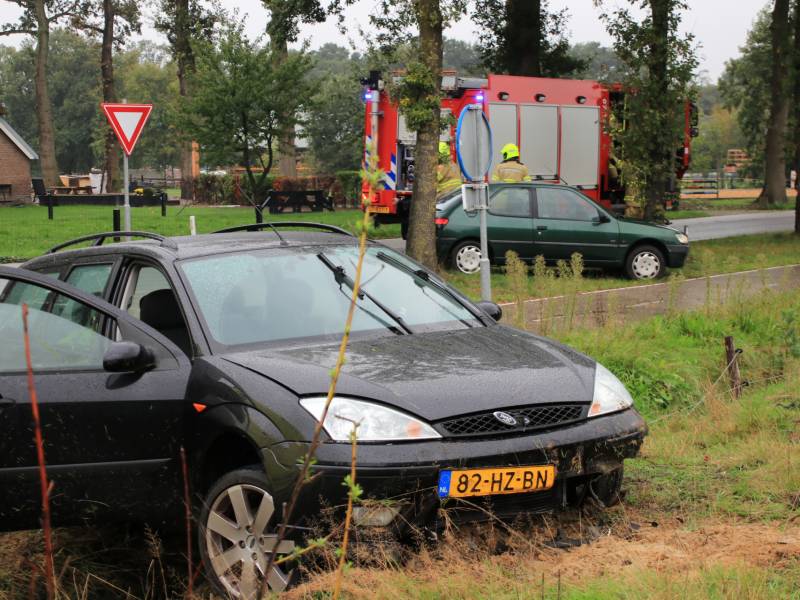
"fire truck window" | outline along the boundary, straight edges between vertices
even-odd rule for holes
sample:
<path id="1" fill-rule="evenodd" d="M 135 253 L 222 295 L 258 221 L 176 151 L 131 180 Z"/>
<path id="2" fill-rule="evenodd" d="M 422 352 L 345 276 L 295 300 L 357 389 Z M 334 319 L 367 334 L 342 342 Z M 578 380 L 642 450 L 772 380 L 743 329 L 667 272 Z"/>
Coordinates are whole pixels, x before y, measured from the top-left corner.
<path id="1" fill-rule="evenodd" d="M 527 188 L 517 187 L 507 187 L 499 190 L 489 199 L 489 212 L 494 215 L 516 217 L 530 217 L 530 196 Z"/>
<path id="2" fill-rule="evenodd" d="M 597 209 L 590 200 L 584 198 L 572 191 L 553 188 L 538 188 L 536 192 L 537 198 L 538 217 L 544 219 L 554 219 L 584 221 L 591 221 L 597 218 L 599 214 Z"/>

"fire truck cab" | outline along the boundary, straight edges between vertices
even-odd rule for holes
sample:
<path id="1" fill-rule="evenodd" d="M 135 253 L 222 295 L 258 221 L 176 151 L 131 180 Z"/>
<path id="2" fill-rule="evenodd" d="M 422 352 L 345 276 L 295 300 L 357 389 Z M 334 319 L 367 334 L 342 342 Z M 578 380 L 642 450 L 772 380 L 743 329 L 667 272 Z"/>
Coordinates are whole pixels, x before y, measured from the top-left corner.
<path id="1" fill-rule="evenodd" d="M 588 197 L 611 210 L 624 210 L 624 189 L 620 177 L 608 124 L 615 107 L 624 101 L 624 93 L 619 86 L 610 87 L 597 81 L 492 75 L 485 79 L 458 77 L 454 74 L 443 74 L 442 85 L 445 97 L 442 101 L 443 117 L 453 117 L 441 137 L 442 141 L 452 142 L 455 132 L 454 124 L 464 107 L 478 102 L 483 105 L 492 129 L 493 169 L 502 159 L 500 151 L 506 143 L 515 143 L 520 148 L 520 159 L 528 168 L 532 179 L 565 184 L 577 188 Z M 414 149 L 416 134 L 407 128 L 404 117 L 390 98 L 379 73 L 373 72 L 364 80 L 366 108 L 365 123 L 365 164 L 370 165 L 371 152 L 378 151 L 377 165 L 385 174 L 382 185 L 368 209 L 375 217 L 376 224 L 398 222 L 407 223 L 414 178 Z M 696 135 L 696 108 L 687 102 L 684 144 L 676 153 L 676 175 L 679 179 L 689 166 L 691 136 Z"/>

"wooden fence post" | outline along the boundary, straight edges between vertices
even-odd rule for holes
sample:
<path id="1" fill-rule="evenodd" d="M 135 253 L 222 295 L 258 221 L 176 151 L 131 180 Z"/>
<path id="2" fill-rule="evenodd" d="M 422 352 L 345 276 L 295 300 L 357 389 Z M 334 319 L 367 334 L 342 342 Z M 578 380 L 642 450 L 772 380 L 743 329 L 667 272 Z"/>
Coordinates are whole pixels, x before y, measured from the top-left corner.
<path id="1" fill-rule="evenodd" d="M 738 354 L 741 352 L 735 348 L 734 341 L 732 336 L 726 336 L 724 339 L 726 362 L 728 372 L 732 391 L 735 399 L 739 399 L 741 395 L 741 379 L 738 361 Z"/>

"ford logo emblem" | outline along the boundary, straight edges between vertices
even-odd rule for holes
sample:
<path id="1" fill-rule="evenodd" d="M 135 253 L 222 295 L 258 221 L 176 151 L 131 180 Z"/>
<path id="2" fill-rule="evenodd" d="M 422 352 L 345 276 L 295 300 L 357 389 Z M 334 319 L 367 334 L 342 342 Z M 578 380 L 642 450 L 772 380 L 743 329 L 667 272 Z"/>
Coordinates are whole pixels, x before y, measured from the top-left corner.
<path id="1" fill-rule="evenodd" d="M 505 412 L 501 411 L 497 411 L 492 414 L 497 420 L 506 425 L 511 426 L 516 426 L 518 423 L 516 418 L 509 414 Z"/>

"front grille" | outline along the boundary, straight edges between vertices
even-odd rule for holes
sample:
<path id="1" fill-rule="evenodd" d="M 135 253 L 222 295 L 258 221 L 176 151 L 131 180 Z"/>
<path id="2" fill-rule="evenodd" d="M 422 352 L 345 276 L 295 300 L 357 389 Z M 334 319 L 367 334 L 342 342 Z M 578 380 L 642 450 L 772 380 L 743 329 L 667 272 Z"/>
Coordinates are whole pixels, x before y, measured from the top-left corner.
<path id="1" fill-rule="evenodd" d="M 562 493 L 562 486 L 558 484 L 551 489 L 538 492 L 500 495 L 476 498 L 448 498 L 442 506 L 450 520 L 458 524 L 474 522 L 484 522 L 496 519 L 508 521 L 527 515 L 539 514 L 552 512 L 559 507 Z"/>
<path id="2" fill-rule="evenodd" d="M 583 416 L 586 406 L 579 404 L 557 404 L 509 409 L 500 411 L 513 417 L 516 421 L 517 425 L 510 425 L 497 418 L 494 411 L 460 417 L 441 422 L 440 427 L 451 437 L 461 437 L 515 433 L 523 433 L 532 430 L 559 426 L 580 420 Z"/>

